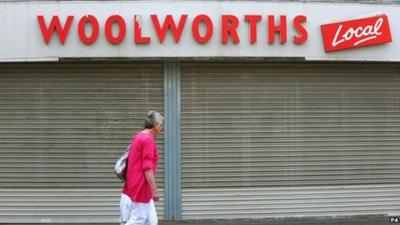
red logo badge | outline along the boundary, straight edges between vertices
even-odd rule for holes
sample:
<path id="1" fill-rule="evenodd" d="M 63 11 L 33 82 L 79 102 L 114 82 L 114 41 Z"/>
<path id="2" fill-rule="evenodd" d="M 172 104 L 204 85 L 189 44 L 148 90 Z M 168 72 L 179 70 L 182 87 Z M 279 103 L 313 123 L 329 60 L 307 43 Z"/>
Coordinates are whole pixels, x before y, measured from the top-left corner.
<path id="1" fill-rule="evenodd" d="M 392 40 L 388 19 L 386 15 L 377 16 L 360 19 L 341 22 L 321 25 L 321 30 L 323 38 L 325 50 L 326 52 L 330 52 L 342 50 L 386 43 L 391 42 Z"/>

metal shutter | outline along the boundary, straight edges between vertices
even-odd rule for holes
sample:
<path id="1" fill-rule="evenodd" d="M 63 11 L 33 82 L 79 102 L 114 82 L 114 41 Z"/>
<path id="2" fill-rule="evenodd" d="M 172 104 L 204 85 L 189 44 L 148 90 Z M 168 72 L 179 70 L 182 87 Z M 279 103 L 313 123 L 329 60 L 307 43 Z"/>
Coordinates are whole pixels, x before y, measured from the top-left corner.
<path id="1" fill-rule="evenodd" d="M 185 63 L 182 70 L 182 214 L 184 219 L 201 218 L 244 218 L 308 216 L 326 216 L 376 214 L 400 214 L 400 66 L 388 64 L 365 64 L 309 63 L 305 64 L 263 63 Z"/>
<path id="2" fill-rule="evenodd" d="M 56 63 L 52 64 L 0 64 L 0 222 L 13 223 L 54 223 L 119 222 L 119 201 L 122 185 L 112 172 L 114 162 L 124 151 L 133 133 L 143 128 L 145 113 L 152 108 L 163 112 L 163 72 L 162 64 L 119 63 L 77 64 Z M 159 137 L 158 142 L 161 163 L 158 176 L 158 183 L 163 191 L 163 137 Z M 159 217 L 162 218 L 163 206 L 158 203 L 157 208 Z"/>

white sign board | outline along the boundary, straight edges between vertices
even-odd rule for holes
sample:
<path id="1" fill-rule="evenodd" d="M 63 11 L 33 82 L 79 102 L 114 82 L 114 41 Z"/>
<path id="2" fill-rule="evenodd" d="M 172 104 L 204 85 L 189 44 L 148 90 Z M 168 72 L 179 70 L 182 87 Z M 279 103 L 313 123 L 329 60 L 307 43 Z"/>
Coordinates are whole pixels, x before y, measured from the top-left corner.
<path id="1" fill-rule="evenodd" d="M 52 2 L 0 2 L 0 62 L 19 61 L 56 61 L 60 58 L 87 58 L 120 57 L 124 58 L 205 57 L 299 57 L 309 60 L 386 61 L 400 61 L 400 5 L 389 5 L 342 3 L 273 3 L 257 1 L 224 1 L 220 2 L 208 1 L 151 1 L 79 2 L 56 1 Z M 331 52 L 325 52 L 321 25 L 383 15 L 389 20 L 391 40 L 386 37 L 385 43 Z M 366 40 L 372 39 L 371 35 L 380 36 L 381 21 L 371 25 L 362 24 L 357 27 L 340 28 L 334 36 L 336 40 L 351 41 L 355 38 Z"/>

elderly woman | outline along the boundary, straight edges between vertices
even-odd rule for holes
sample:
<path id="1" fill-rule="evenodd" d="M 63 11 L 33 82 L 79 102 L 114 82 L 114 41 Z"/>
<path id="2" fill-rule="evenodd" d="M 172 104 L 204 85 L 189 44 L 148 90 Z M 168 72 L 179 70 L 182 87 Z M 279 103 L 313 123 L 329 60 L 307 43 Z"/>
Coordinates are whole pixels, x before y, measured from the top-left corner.
<path id="1" fill-rule="evenodd" d="M 155 140 L 156 138 L 161 132 L 163 128 L 163 116 L 159 113 L 155 111 L 149 111 L 146 116 L 144 130 L 141 131 L 135 134 L 131 141 L 131 146 L 129 152 L 126 176 L 126 181 L 122 190 L 120 206 L 121 212 L 121 224 L 128 225 L 157 225 L 158 221 L 154 203 L 154 201 L 159 201 L 159 196 L 155 179 L 157 168 L 158 156 L 158 152 Z"/>

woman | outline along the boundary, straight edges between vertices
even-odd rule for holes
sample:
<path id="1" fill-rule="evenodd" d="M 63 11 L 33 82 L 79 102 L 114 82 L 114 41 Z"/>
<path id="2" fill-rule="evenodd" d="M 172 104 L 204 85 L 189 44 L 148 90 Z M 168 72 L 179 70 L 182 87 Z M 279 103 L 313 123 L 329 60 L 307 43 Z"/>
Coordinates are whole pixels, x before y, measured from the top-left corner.
<path id="1" fill-rule="evenodd" d="M 131 146 L 129 152 L 125 183 L 122 191 L 120 204 L 121 214 L 121 225 L 157 225 L 158 221 L 154 203 L 154 201 L 159 201 L 159 196 L 155 179 L 156 171 L 157 173 L 158 152 L 155 140 L 156 138 L 161 132 L 163 128 L 163 116 L 159 113 L 155 111 L 149 111 L 146 116 L 144 130 L 141 131 L 134 135 L 131 141 Z"/>

